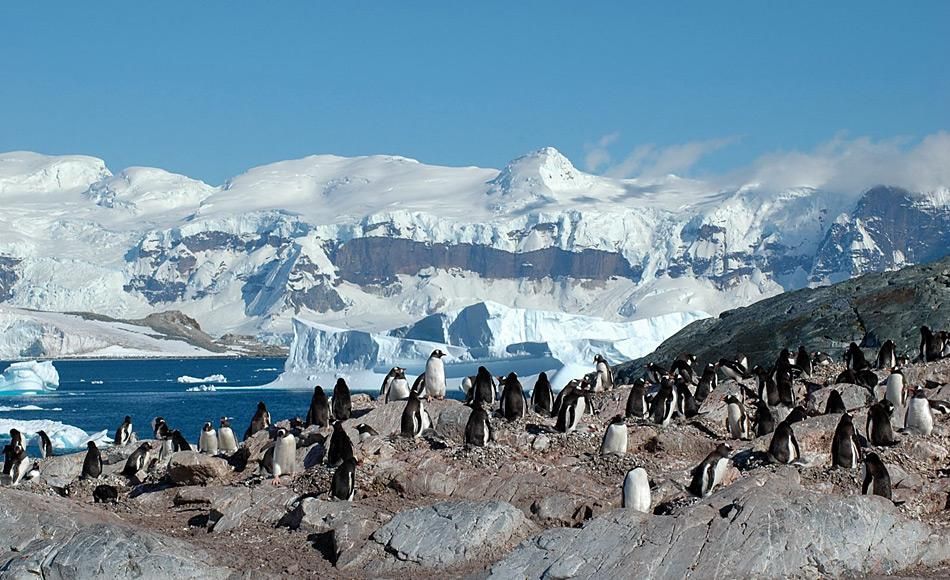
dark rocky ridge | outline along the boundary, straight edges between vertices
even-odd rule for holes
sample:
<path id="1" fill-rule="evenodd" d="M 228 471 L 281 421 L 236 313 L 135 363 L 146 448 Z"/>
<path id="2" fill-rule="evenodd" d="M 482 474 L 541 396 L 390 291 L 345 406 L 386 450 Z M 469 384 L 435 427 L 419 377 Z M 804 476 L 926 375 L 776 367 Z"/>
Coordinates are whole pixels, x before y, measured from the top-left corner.
<path id="1" fill-rule="evenodd" d="M 630 381 L 639 376 L 647 363 L 655 362 L 667 365 L 681 352 L 692 352 L 702 364 L 739 352 L 748 355 L 750 364 L 770 365 L 783 346 L 794 350 L 802 344 L 811 351 L 820 350 L 837 357 L 852 340 L 869 349 L 876 349 L 887 338 L 896 341 L 899 350 L 915 357 L 919 343 L 919 327 L 924 324 L 940 330 L 950 326 L 950 257 L 937 262 L 905 268 L 898 271 L 869 274 L 830 286 L 787 292 L 746 307 L 724 312 L 719 317 L 694 322 L 664 342 L 650 355 L 618 366 L 616 372 L 619 380 Z M 875 354 L 868 350 L 869 359 Z"/>
<path id="2" fill-rule="evenodd" d="M 0 255 L 0 302 L 8 300 L 13 297 L 13 287 L 19 279 L 18 273 L 15 268 L 22 261 L 13 257 Z"/>

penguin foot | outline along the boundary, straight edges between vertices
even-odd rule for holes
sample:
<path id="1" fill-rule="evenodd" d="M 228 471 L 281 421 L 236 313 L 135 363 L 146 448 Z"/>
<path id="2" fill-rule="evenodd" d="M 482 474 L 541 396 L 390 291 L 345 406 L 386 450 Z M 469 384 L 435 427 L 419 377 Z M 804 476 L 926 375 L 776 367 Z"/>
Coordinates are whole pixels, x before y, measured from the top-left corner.
<path id="1" fill-rule="evenodd" d="M 271 483 L 275 486 L 280 486 L 281 484 L 281 482 L 279 476 L 275 476 Z"/>

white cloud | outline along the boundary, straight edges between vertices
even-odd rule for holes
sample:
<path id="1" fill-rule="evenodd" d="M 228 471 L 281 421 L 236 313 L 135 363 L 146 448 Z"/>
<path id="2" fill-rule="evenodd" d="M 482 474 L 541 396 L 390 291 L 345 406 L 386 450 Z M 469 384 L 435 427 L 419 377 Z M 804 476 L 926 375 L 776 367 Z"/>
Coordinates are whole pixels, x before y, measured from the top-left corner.
<path id="1" fill-rule="evenodd" d="M 584 162 L 586 171 L 595 172 L 600 168 L 607 165 L 611 162 L 611 156 L 608 147 L 619 139 L 620 132 L 615 132 L 601 136 L 595 144 L 585 144 L 586 153 Z"/>
<path id="2" fill-rule="evenodd" d="M 586 145 L 585 167 L 588 171 L 595 172 L 599 171 L 604 175 L 617 178 L 640 177 L 659 177 L 665 175 L 686 173 L 704 157 L 709 154 L 737 141 L 734 137 L 682 143 L 663 147 L 652 144 L 639 145 L 617 163 L 612 163 L 613 157 L 609 149 L 619 138 L 619 133 L 615 132 L 603 136 L 593 145 Z"/>

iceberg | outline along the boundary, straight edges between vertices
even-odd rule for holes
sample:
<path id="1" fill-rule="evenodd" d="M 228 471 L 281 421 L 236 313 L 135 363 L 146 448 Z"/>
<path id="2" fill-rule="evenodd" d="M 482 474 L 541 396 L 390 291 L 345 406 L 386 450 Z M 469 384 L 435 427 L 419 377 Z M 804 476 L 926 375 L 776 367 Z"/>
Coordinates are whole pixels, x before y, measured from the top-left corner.
<path id="1" fill-rule="evenodd" d="M 50 438 L 54 448 L 60 450 L 76 450 L 84 448 L 88 441 L 94 441 L 99 445 L 111 444 L 112 441 L 106 430 L 101 431 L 90 435 L 82 429 L 56 421 L 42 419 L 38 420 L 17 420 L 0 418 L 0 438 L 9 439 L 9 429 L 18 429 L 27 441 L 27 445 L 31 444 L 39 430 L 44 430 Z"/>
<path id="2" fill-rule="evenodd" d="M 57 389 L 59 385 L 59 375 L 52 362 L 23 361 L 10 364 L 0 376 L 0 394 L 52 391 Z"/>
<path id="3" fill-rule="evenodd" d="M 215 374 L 202 378 L 198 378 L 185 375 L 177 378 L 177 383 L 190 384 L 215 383 L 227 383 L 227 380 L 225 376 L 221 374 Z"/>

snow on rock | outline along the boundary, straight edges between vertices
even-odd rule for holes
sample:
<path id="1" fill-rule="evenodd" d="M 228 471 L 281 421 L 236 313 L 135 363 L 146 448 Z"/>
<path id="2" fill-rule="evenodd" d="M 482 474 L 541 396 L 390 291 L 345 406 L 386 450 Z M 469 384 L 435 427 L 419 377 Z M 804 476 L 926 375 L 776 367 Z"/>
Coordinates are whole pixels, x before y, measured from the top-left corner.
<path id="1" fill-rule="evenodd" d="M 34 438 L 40 430 L 45 431 L 50 438 L 55 449 L 64 450 L 75 450 L 84 448 L 88 441 L 95 441 L 97 445 L 109 445 L 112 441 L 106 430 L 95 433 L 91 435 L 77 427 L 54 421 L 44 419 L 32 420 L 19 420 L 0 418 L 0 438 L 9 439 L 9 430 L 14 429 L 19 430 L 27 440 Z"/>
<path id="2" fill-rule="evenodd" d="M 59 388 L 59 375 L 52 362 L 48 361 L 41 362 L 31 361 L 14 362 L 6 368 L 0 376 L 0 394 L 50 391 Z"/>
<path id="3" fill-rule="evenodd" d="M 215 374 L 202 378 L 198 378 L 186 375 L 177 378 L 178 383 L 192 384 L 213 383 L 227 383 L 227 378 L 221 374 Z"/>

